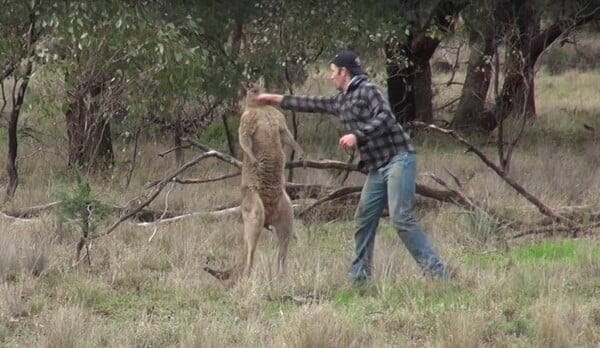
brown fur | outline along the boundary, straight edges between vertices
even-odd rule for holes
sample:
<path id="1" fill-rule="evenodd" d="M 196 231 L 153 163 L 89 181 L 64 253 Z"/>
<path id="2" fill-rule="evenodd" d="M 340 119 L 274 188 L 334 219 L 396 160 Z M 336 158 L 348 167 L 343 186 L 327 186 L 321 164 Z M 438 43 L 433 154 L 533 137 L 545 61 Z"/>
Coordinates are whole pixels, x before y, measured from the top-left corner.
<path id="1" fill-rule="evenodd" d="M 285 266 L 289 241 L 293 231 L 293 213 L 291 201 L 285 190 L 285 180 L 284 176 L 285 156 L 283 146 L 287 144 L 297 152 L 301 159 L 304 151 L 296 142 L 287 127 L 284 115 L 274 107 L 263 105 L 258 105 L 252 98 L 263 90 L 262 78 L 256 83 L 249 83 L 245 85 L 247 94 L 245 108 L 241 117 L 239 129 L 239 142 L 243 152 L 243 159 L 241 185 L 241 192 L 242 196 L 241 207 L 244 226 L 244 246 L 242 254 L 243 270 L 243 275 L 248 276 L 252 269 L 254 255 L 262 228 L 274 229 L 278 239 L 278 274 L 285 273 Z M 221 273 L 218 278 L 229 278 L 232 272 Z M 207 269 L 212 274 L 216 276 L 216 271 Z"/>

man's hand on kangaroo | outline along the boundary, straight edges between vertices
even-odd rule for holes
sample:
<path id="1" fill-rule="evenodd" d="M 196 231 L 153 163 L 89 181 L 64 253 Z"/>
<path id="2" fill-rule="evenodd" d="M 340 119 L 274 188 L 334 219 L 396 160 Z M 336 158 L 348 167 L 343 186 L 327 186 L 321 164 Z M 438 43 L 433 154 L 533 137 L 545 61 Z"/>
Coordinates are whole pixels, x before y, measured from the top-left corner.
<path id="1" fill-rule="evenodd" d="M 283 96 L 278 94 L 264 93 L 260 93 L 253 98 L 253 100 L 262 104 L 271 105 L 280 105 L 283 98 Z"/>

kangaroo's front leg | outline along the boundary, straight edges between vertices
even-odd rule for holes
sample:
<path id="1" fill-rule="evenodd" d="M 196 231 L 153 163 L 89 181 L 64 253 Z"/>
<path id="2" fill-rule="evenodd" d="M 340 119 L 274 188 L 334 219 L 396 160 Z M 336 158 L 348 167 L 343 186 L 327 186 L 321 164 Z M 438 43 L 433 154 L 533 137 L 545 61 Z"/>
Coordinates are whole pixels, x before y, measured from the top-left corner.
<path id="1" fill-rule="evenodd" d="M 283 144 L 287 145 L 294 149 L 297 153 L 299 158 L 302 159 L 304 158 L 304 151 L 300 145 L 296 142 L 291 133 L 287 127 L 285 123 L 285 119 L 281 118 L 279 121 L 279 130 L 281 139 Z"/>
<path id="2" fill-rule="evenodd" d="M 248 130 L 244 131 L 241 126 L 238 133 L 239 137 L 239 143 L 242 150 L 250 162 L 252 166 L 256 167 L 258 165 L 258 161 L 254 155 L 252 151 L 253 144 L 252 141 L 252 134 Z"/>

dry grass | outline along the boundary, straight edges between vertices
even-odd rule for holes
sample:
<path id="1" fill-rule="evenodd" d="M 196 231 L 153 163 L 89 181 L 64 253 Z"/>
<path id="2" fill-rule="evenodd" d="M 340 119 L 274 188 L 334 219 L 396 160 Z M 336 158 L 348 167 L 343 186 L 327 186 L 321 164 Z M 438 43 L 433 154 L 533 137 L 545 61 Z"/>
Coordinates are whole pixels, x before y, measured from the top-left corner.
<path id="1" fill-rule="evenodd" d="M 261 235 L 253 276 L 229 288 L 201 270 L 207 264 L 223 269 L 236 260 L 243 241 L 239 216 L 186 219 L 176 223 L 145 227 L 126 222 L 111 235 L 92 242 L 92 266 L 68 267 L 78 239 L 78 232 L 65 229 L 62 241 L 55 239 L 56 227 L 53 211 L 28 223 L 0 218 L 0 346 L 83 347 L 244 347 L 255 346 L 278 347 L 529 347 L 598 346 L 600 318 L 600 248 L 594 236 L 579 239 L 533 238 L 506 243 L 495 242 L 493 237 L 504 231 L 482 216 L 471 216 L 455 207 L 419 199 L 417 213 L 424 228 L 442 257 L 458 270 L 458 278 L 450 283 L 428 282 L 420 276 L 417 268 L 387 221 L 381 223 L 375 254 L 375 282 L 363 288 L 354 288 L 347 280 L 348 263 L 352 260 L 354 227 L 352 221 L 304 225 L 298 220 L 289 255 L 288 276 L 278 280 L 275 274 L 276 239 L 267 230 Z M 598 135 L 581 129 L 583 122 L 599 129 L 600 103 L 595 95 L 600 73 L 568 73 L 550 76 L 540 75 L 537 81 L 539 118 L 515 156 L 512 177 L 553 207 L 599 206 Z M 446 169 L 461 178 L 464 192 L 508 217 L 536 220 L 540 214 L 472 155 L 444 137 L 419 137 L 419 172 L 433 172 L 449 181 Z M 22 181 L 14 202 L 5 209 L 31 206 L 53 201 L 57 190 L 69 184 L 61 153 L 65 143 L 55 140 L 42 151 L 36 140 L 22 139 L 19 166 Z M 174 159 L 155 155 L 171 145 L 148 140 L 140 149 L 139 161 L 130 186 L 124 186 L 128 165 L 118 165 L 111 183 L 92 181 L 92 190 L 104 201 L 123 204 L 142 193 L 145 182 L 164 177 L 175 169 Z M 184 211 L 206 210 L 238 201 L 238 177 L 219 183 L 167 187 L 151 208 Z M 346 160 L 347 154 L 336 147 L 337 123 L 302 116 L 300 143 L 314 156 Z M 340 180 L 333 171 L 295 170 L 295 182 L 335 184 Z M 188 177 L 210 177 L 234 171 L 228 165 L 211 160 L 188 171 Z M 119 164 L 131 158 L 132 145 L 118 143 Z M 309 81 L 303 93 L 329 92 L 317 79 Z M 353 174 L 346 184 L 360 184 L 364 177 Z M 315 128 L 326 133 L 329 140 L 315 134 Z M 424 175 L 418 181 L 434 186 Z M 491 145 L 484 150 L 495 157 Z M 191 159 L 195 153 L 190 150 L 185 157 Z"/>

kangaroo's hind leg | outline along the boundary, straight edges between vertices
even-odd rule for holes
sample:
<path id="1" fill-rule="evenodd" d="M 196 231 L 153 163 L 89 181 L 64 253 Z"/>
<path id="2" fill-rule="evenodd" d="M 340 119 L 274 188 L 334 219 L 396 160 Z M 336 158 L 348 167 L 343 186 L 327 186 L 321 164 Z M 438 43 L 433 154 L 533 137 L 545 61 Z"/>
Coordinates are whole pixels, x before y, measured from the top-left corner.
<path id="1" fill-rule="evenodd" d="M 286 263 L 288 247 L 291 236 L 293 232 L 293 209 L 290 198 L 284 190 L 281 197 L 280 197 L 276 212 L 270 224 L 275 228 L 275 230 L 278 240 L 278 255 L 277 260 L 278 274 L 283 276 L 286 272 Z"/>
<path id="2" fill-rule="evenodd" d="M 253 190 L 248 189 L 243 191 L 243 197 L 241 205 L 242 215 L 244 227 L 244 241 L 243 258 L 245 259 L 244 276 L 249 276 L 252 268 L 254 255 L 261 231 L 264 225 L 265 217 L 265 210 L 261 199 L 257 192 Z"/>

